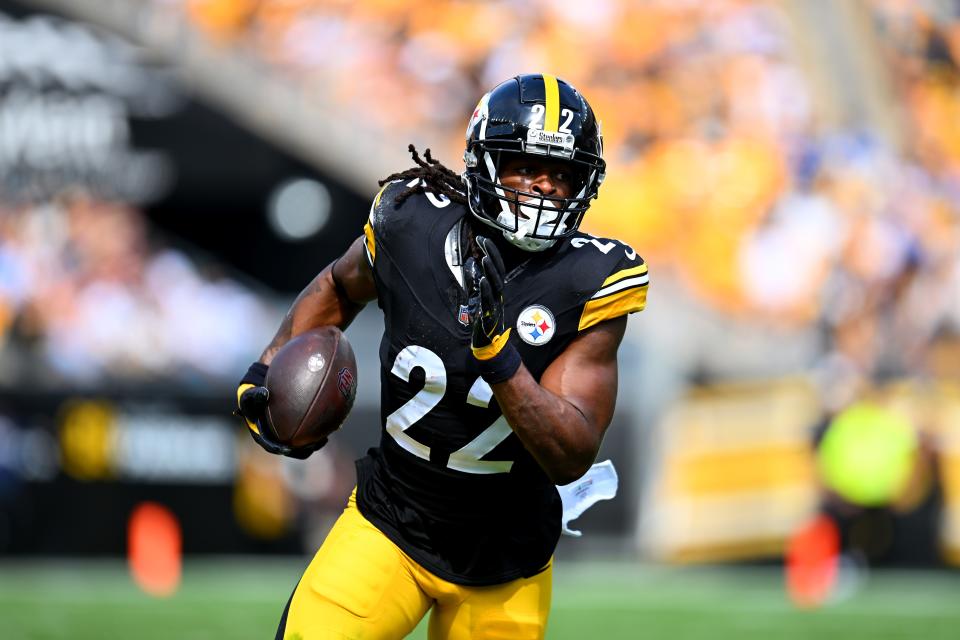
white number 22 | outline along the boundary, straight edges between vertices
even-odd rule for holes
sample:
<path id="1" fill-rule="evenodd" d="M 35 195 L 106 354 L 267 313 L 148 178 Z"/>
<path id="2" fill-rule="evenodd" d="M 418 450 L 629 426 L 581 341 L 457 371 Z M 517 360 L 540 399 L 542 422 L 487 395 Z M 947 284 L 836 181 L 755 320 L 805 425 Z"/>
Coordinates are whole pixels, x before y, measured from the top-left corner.
<path id="1" fill-rule="evenodd" d="M 410 346 L 402 350 L 396 357 L 391 373 L 409 383 L 411 372 L 418 367 L 424 370 L 424 387 L 402 406 L 388 416 L 386 420 L 386 430 L 400 446 L 410 453 L 424 460 L 430 460 L 430 447 L 419 442 L 408 435 L 406 430 L 425 416 L 439 404 L 446 390 L 447 378 L 443 362 L 435 353 L 424 347 Z M 504 416 L 500 416 L 497 420 L 466 445 L 450 454 L 447 467 L 462 472 L 478 474 L 492 474 L 509 472 L 513 464 L 513 460 L 499 461 L 485 461 L 481 459 L 509 436 L 512 431 Z M 487 407 L 493 395 L 492 388 L 479 377 L 469 390 L 467 403 L 479 407 Z"/>
<path id="2" fill-rule="evenodd" d="M 545 117 L 546 109 L 544 105 L 539 103 L 531 105 L 531 111 L 534 117 L 530 123 L 528 128 L 535 129 L 543 129 Z M 573 120 L 574 112 L 570 109 L 564 108 L 560 110 L 560 117 L 564 118 L 563 122 L 559 125 L 558 131 L 562 133 L 572 133 L 569 127 Z"/>

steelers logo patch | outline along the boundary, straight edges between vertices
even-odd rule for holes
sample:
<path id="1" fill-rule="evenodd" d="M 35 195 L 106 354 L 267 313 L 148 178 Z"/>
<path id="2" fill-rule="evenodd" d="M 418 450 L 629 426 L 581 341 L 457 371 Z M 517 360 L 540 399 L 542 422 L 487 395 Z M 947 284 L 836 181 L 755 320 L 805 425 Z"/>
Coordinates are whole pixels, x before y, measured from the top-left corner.
<path id="1" fill-rule="evenodd" d="M 522 340 L 528 344 L 538 346 L 545 344 L 551 340 L 555 333 L 555 320 L 551 311 L 542 305 L 531 305 L 523 310 L 519 315 L 517 322 L 517 331 Z"/>

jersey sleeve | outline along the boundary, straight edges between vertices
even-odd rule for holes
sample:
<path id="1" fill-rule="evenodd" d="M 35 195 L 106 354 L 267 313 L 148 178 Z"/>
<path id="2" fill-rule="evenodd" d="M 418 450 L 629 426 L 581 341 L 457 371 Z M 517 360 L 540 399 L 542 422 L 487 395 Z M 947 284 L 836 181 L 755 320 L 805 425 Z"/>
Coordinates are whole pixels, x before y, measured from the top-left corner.
<path id="1" fill-rule="evenodd" d="M 616 253 L 620 257 L 612 266 L 601 271 L 604 275 L 595 288 L 589 292 L 581 314 L 578 330 L 582 331 L 598 323 L 643 310 L 646 304 L 649 276 L 646 262 L 630 248 L 617 242 Z"/>
<path id="2" fill-rule="evenodd" d="M 387 199 L 383 198 L 385 193 L 393 183 L 388 183 L 379 190 L 372 202 L 367 220 L 363 228 L 365 239 L 364 245 L 366 257 L 369 264 L 373 269 L 375 263 L 378 243 L 378 237 L 385 236 L 386 217 L 385 207 Z"/>
<path id="3" fill-rule="evenodd" d="M 422 241 L 430 226 L 436 219 L 436 209 L 443 209 L 452 203 L 444 196 L 437 196 L 430 191 L 398 201 L 398 197 L 409 187 L 416 185 L 417 179 L 407 182 L 397 180 L 384 185 L 373 199 L 368 217 L 363 229 L 365 254 L 370 265 L 376 271 L 379 259 L 382 263 L 382 258 L 394 259 L 404 253 L 412 253 L 417 256 L 423 248 Z"/>

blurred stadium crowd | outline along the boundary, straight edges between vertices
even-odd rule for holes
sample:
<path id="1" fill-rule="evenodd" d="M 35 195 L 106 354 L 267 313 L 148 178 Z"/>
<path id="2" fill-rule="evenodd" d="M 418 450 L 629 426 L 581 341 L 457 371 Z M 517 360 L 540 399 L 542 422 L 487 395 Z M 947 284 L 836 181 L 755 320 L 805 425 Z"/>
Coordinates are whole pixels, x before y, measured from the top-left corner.
<path id="1" fill-rule="evenodd" d="M 935 338 L 952 336 L 960 325 L 960 78 L 960 25 L 954 3 L 874 0 L 866 4 L 893 93 L 898 125 L 896 136 L 882 136 L 862 123 L 826 123 L 817 107 L 820 99 L 795 42 L 785 4 L 751 0 L 721 0 L 711 3 L 608 0 L 588 3 L 448 1 L 424 6 L 402 0 L 152 0 L 152 10 L 175 15 L 218 45 L 245 51 L 312 99 L 335 102 L 388 142 L 427 141 L 451 167 L 459 164 L 464 118 L 485 88 L 521 70 L 554 69 L 582 89 L 601 115 L 610 170 L 606 184 L 585 225 L 595 234 L 619 236 L 639 247 L 659 277 L 674 275 L 702 302 L 738 322 L 774 324 L 786 331 L 814 328 L 822 332 L 825 353 L 836 352 L 865 374 L 918 372 L 927 347 Z M 70 247 L 68 218 L 94 214 L 122 222 L 138 243 L 147 241 L 133 211 L 106 204 L 78 215 L 56 203 L 7 214 L 4 288 L 4 333 L 40 340 L 56 369 L 74 377 L 97 375 L 71 364 L 79 350 L 107 371 L 157 373 L 183 362 L 205 375 L 228 370 L 230 346 L 245 342 L 243 323 L 218 333 L 224 343 L 170 351 L 138 348 L 138 333 L 156 334 L 185 317 L 149 303 L 151 274 L 162 269 L 182 269 L 185 289 L 210 290 L 216 295 L 185 295 L 198 322 L 244 315 L 211 311 L 226 306 L 255 309 L 258 303 L 226 280 L 206 278 L 178 254 L 159 250 L 125 278 L 143 281 L 124 296 L 113 283 L 113 309 L 136 308 L 145 321 L 95 306 L 112 320 L 91 320 L 78 293 L 47 296 L 27 278 L 38 270 L 14 247 L 30 242 L 28 229 L 51 224 Z M 118 323 L 131 328 L 128 346 L 109 346 L 79 335 L 109 335 Z M 110 282 L 112 266 L 92 266 L 86 287 Z M 117 263 L 119 253 L 96 249 L 88 260 Z M 76 306 L 77 314 L 50 313 L 56 304 Z M 66 280 L 77 281 L 68 269 L 52 269 Z M 52 264 L 73 259 L 65 248 Z M 161 352 L 175 354 L 169 362 L 157 362 Z"/>
<path id="2" fill-rule="evenodd" d="M 121 203 L 104 201 L 76 190 L 50 202 L 17 205 L 0 203 L 0 333 L 4 340 L 4 382 L 9 385 L 37 384 L 103 387 L 123 382 L 176 378 L 186 385 L 219 382 L 226 373 L 241 369 L 256 345 L 268 341 L 277 319 L 276 309 L 253 290 L 220 272 L 212 261 L 196 259 L 154 233 L 149 234 L 143 212 Z"/>

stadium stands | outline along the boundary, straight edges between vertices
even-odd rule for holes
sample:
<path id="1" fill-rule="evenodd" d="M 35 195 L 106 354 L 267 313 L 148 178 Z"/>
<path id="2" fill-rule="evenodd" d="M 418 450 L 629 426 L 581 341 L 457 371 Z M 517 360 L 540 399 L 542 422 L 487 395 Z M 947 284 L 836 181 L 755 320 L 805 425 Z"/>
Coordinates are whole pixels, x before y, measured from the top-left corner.
<path id="1" fill-rule="evenodd" d="M 829 394 L 799 382 L 802 409 L 764 414 L 763 394 L 776 395 L 795 380 L 764 380 L 742 392 L 715 389 L 693 397 L 684 394 L 691 382 L 836 369 L 866 377 L 921 379 L 955 376 L 959 366 L 949 364 L 960 334 L 960 16 L 954 2 L 874 0 L 859 4 L 858 27 L 872 33 L 860 55 L 881 60 L 897 135 L 888 135 L 844 109 L 851 96 L 817 81 L 817 68 L 848 64 L 846 60 L 816 58 L 802 43 L 820 37 L 796 21 L 797 1 L 717 0 L 706 2 L 607 0 L 573 3 L 560 0 L 416 2 L 401 0 L 140 0 L 142 24 L 181 30 L 166 42 L 193 43 L 251 63 L 260 77 L 284 83 L 293 99 L 266 119 L 279 128 L 296 121 L 302 103 L 353 115 L 352 131 L 378 143 L 384 157 L 414 141 L 454 167 L 462 152 L 464 119 L 486 86 L 517 73 L 540 69 L 556 72 L 582 89 L 602 117 L 610 174 L 584 226 L 593 233 L 621 237 L 639 248 L 652 267 L 651 307 L 629 336 L 648 359 L 625 374 L 636 388 L 620 405 L 649 403 L 641 427 L 664 440 L 643 452 L 649 495 L 665 504 L 668 516 L 648 530 L 653 551 L 670 559 L 741 558 L 775 552 L 816 501 L 809 423 Z M 250 346 L 264 343 L 277 317 L 260 296 L 198 263 L 151 232 L 133 207 L 80 197 L 0 210 L 0 324 L 7 356 L 73 383 L 138 376 L 155 379 L 175 371 L 202 382 L 243 368 Z M 918 425 L 941 439 L 948 504 L 947 538 L 952 561 L 960 563 L 960 489 L 955 389 L 937 394 L 937 421 Z M 677 331 L 686 351 L 656 351 L 658 321 Z M 379 169 L 374 164 L 359 180 L 373 191 Z M 364 159 L 332 157 L 326 162 L 358 167 Z M 172 46 L 160 53 L 176 61 L 183 52 Z M 213 340 L 190 342 L 188 327 Z M 268 108 L 248 99 L 235 110 Z M 715 512 L 689 508 L 709 501 Z"/>
<path id="2" fill-rule="evenodd" d="M 137 208 L 73 192 L 52 202 L 0 206 L 0 335 L 4 362 L 17 364 L 3 367 L 3 382 L 9 386 L 30 383 L 42 387 L 73 385 L 101 387 L 108 384 L 165 379 L 176 380 L 176 384 L 207 386 L 219 382 L 253 358 L 256 345 L 270 340 L 280 309 L 245 285 L 221 272 L 215 264 L 193 258 L 154 232 L 148 233 L 146 218 Z"/>
<path id="3" fill-rule="evenodd" d="M 462 148 L 462 121 L 484 86 L 515 73 L 536 68 L 558 70 L 586 92 L 602 118 L 611 173 L 586 226 L 595 233 L 619 236 L 641 247 L 660 275 L 673 273 L 706 304 L 742 322 L 771 322 L 786 328 L 826 327 L 834 345 L 870 372 L 878 367 L 908 370 L 912 362 L 887 362 L 904 340 L 923 343 L 937 327 L 960 321 L 955 285 L 958 206 L 956 179 L 960 149 L 957 131 L 957 19 L 947 8 L 935 14 L 924 4 L 872 1 L 866 15 L 894 74 L 894 86 L 906 105 L 900 124 L 906 144 L 899 149 L 872 133 L 866 123 L 846 122 L 842 128 L 824 121 L 822 103 L 844 97 L 824 95 L 807 72 L 813 61 L 802 58 L 787 3 L 735 0 L 706 3 L 633 2 L 610 0 L 583 5 L 545 0 L 523 5 L 507 2 L 440 2 L 426 12 L 419 3 L 385 0 L 358 3 L 329 1 L 237 2 L 222 0 L 156 0 L 153 10 L 177 16 L 215 44 L 253 55 L 314 100 L 336 103 L 352 112 L 364 127 L 380 131 L 385 145 L 418 139 L 441 149 L 437 156 L 454 164 Z M 932 291 L 942 292 L 940 309 L 915 308 Z M 895 331 L 879 320 L 894 303 L 898 310 Z M 906 344 L 907 360 L 920 346 Z"/>

